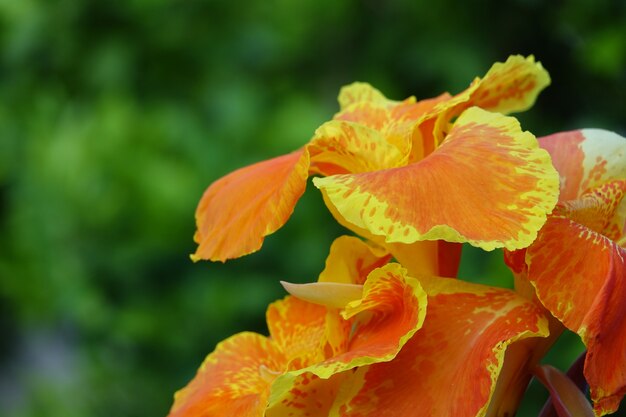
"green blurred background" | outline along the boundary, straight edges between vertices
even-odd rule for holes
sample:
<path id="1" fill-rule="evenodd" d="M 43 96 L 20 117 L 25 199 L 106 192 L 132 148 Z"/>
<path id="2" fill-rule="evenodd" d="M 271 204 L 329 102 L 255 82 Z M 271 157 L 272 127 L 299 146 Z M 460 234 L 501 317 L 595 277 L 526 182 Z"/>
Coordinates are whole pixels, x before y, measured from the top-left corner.
<path id="1" fill-rule="evenodd" d="M 331 241 L 343 231 L 329 217 L 315 188 L 310 186 L 288 226 L 267 239 L 262 252 L 226 264 L 192 263 L 195 206 L 204 189 L 216 178 L 245 164 L 288 152 L 304 144 L 317 126 L 334 115 L 339 87 L 356 80 L 369 81 L 395 100 L 411 95 L 423 98 L 464 89 L 473 78 L 513 53 L 534 54 L 551 73 L 553 81 L 532 110 L 520 116 L 523 127 L 539 135 L 583 127 L 602 127 L 626 134 L 626 2 L 622 1 L 397 1 L 268 0 L 247 2 L 163 0 L 96 1 L 84 0 L 0 0 L 0 415 L 10 417 L 37 416 L 165 416 L 174 392 L 189 380 L 206 354 L 222 339 L 243 329 L 265 332 L 264 311 L 268 303 L 284 294 L 277 280 L 312 281 L 321 270 Z M 499 252 L 488 255 L 469 249 L 463 257 L 462 275 L 483 282 L 511 285 Z M 582 348 L 571 336 L 549 358 L 564 368 Z M 546 394 L 535 386 L 521 415 L 535 415 Z"/>

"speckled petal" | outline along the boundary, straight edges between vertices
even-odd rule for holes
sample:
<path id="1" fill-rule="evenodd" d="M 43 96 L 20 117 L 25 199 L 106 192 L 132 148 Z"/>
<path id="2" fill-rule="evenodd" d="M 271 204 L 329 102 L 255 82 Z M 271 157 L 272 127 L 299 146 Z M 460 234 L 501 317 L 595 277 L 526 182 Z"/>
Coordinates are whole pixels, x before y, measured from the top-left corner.
<path id="1" fill-rule="evenodd" d="M 538 298 L 549 311 L 567 327 L 580 335 L 588 350 L 584 373 L 589 384 L 596 414 L 601 415 L 615 411 L 626 392 L 626 309 L 626 296 L 626 251 L 604 236 L 566 217 L 555 216 L 548 219 L 537 240 L 527 251 L 528 277 L 536 289 Z"/>
<path id="2" fill-rule="evenodd" d="M 535 62 L 534 56 L 525 57 L 518 55 L 509 57 L 505 63 L 495 63 L 479 82 L 478 88 L 471 92 L 470 105 L 496 112 L 505 113 L 520 112 L 528 109 L 533 105 L 539 93 L 550 84 L 550 78 L 548 73 L 539 62 Z"/>
<path id="3" fill-rule="evenodd" d="M 286 363 L 285 358 L 272 341 L 260 335 L 246 332 L 238 334 L 220 343 L 202 364 L 193 380 L 184 388 L 177 392 L 169 417 L 219 417 L 229 415 L 247 417 L 262 417 L 266 407 L 272 382 L 285 369 Z"/>
<path id="4" fill-rule="evenodd" d="M 499 247 L 514 249 L 526 247 L 534 240 L 537 232 L 556 203 L 558 190 L 558 177 L 546 152 L 538 148 L 535 138 L 529 132 L 522 132 L 516 119 L 472 107 L 459 117 L 444 143 L 428 157 L 417 163 L 405 167 L 352 175 L 341 175 L 314 179 L 314 184 L 324 192 L 326 203 L 331 205 L 346 221 L 375 235 L 384 236 L 387 242 L 413 243 L 417 241 L 442 239 L 451 242 L 465 242 L 489 250 Z"/>
<path id="5" fill-rule="evenodd" d="M 294 297 L 288 296 L 282 300 L 272 303 L 267 310 L 267 322 L 271 337 L 284 353 L 289 362 L 289 369 L 299 369 L 324 360 L 326 356 L 324 349 L 328 341 L 326 323 L 327 308 L 319 305 L 303 301 Z"/>

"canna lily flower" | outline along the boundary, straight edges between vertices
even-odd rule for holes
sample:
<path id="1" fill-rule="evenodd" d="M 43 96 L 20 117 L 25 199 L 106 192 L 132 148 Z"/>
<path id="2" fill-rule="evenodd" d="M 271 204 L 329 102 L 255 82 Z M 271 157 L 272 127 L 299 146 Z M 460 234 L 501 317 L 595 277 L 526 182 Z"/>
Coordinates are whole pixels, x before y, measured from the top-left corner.
<path id="1" fill-rule="evenodd" d="M 626 269 L 625 261 L 626 257 L 626 202 L 623 198 L 626 188 L 626 139 L 608 131 L 588 129 L 561 133 L 541 138 L 540 145 L 550 153 L 554 164 L 560 175 L 560 200 L 533 244 L 525 250 L 507 254 L 507 262 L 516 275 L 516 282 L 529 282 L 538 299 L 562 325 L 560 331 L 565 327 L 579 334 L 587 349 L 584 374 L 590 388 L 595 414 L 599 416 L 614 412 L 626 392 Z"/>
<path id="2" fill-rule="evenodd" d="M 383 416 L 406 417 L 421 415 L 448 417 L 501 416 L 495 406 L 497 385 L 505 362 L 505 353 L 519 344 L 548 336 L 548 317 L 536 303 L 510 290 L 473 284 L 450 278 L 421 275 L 416 277 L 427 295 L 427 313 L 423 325 L 402 348 L 392 360 L 367 364 L 343 375 L 337 395 L 327 415 L 335 417 L 360 416 Z M 299 298 L 324 305 L 334 305 L 346 299 L 340 287 L 348 283 L 358 284 L 364 272 L 373 266 L 386 261 L 385 251 L 353 237 L 340 237 L 331 246 L 326 268 L 320 276 L 318 283 L 286 286 L 288 291 Z M 340 275 L 338 271 L 351 271 Z"/>
<path id="3" fill-rule="evenodd" d="M 413 279 L 399 264 L 389 262 L 387 250 L 352 237 L 337 238 L 332 246 L 326 265 L 316 284 L 283 284 L 293 295 L 270 306 L 267 316 L 270 338 L 250 333 L 242 333 L 224 341 L 207 358 L 190 384 L 176 394 L 170 416 L 215 416 L 230 415 L 253 416 L 393 416 L 434 415 L 444 417 L 468 417 L 487 415 L 508 347 L 529 339 L 548 335 L 548 321 L 542 309 L 533 302 L 509 290 L 488 287 L 448 278 L 421 276 Z"/>
<path id="4" fill-rule="evenodd" d="M 266 236 L 276 231 L 287 221 L 304 190 L 308 176 L 321 175 L 313 183 L 322 191 L 326 204 L 339 222 L 362 236 L 388 248 L 399 261 L 413 272 L 455 276 L 455 268 L 436 269 L 432 263 L 415 262 L 415 258 L 436 259 L 440 256 L 450 256 L 452 265 L 457 264 L 460 251 L 433 241 L 464 242 L 489 250 L 499 247 L 517 249 L 529 246 L 557 200 L 558 178 L 546 152 L 538 148 L 534 136 L 521 130 L 516 119 L 495 112 L 507 113 L 527 109 L 550 80 L 546 71 L 531 57 L 512 56 L 504 63 L 496 63 L 483 78 L 476 78 L 465 91 L 453 96 L 446 94 L 417 102 L 413 96 L 397 103 L 367 84 L 355 83 L 342 89 L 339 96 L 340 112 L 318 129 L 309 143 L 295 152 L 240 169 L 213 183 L 203 195 L 196 212 L 197 231 L 194 238 L 199 245 L 192 259 L 226 260 L 257 251 Z"/>
<path id="5" fill-rule="evenodd" d="M 294 416 L 327 415 L 337 395 L 342 380 L 347 377 L 346 370 L 393 359 L 401 348 L 423 324 L 426 308 L 426 295 L 418 281 L 406 275 L 406 271 L 397 264 L 389 264 L 368 273 L 361 285 L 351 284 L 334 284 L 334 288 L 340 287 L 341 296 L 333 295 L 333 306 L 323 306 L 290 296 L 269 306 L 267 316 L 270 338 L 247 332 L 238 334 L 219 344 L 203 363 L 194 379 L 175 395 L 175 401 L 169 415 L 173 417 L 210 416 Z"/>

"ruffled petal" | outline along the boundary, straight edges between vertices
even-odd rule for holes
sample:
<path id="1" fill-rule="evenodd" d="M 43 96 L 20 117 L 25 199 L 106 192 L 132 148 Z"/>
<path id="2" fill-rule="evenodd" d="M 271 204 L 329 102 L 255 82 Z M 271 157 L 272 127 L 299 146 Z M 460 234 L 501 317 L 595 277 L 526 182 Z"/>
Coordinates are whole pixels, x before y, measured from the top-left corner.
<path id="1" fill-rule="evenodd" d="M 534 56 L 525 57 L 516 55 L 509 57 L 505 63 L 495 63 L 483 78 L 478 81 L 478 87 L 472 91 L 469 106 L 477 106 L 490 111 L 504 113 L 510 113 L 524 111 L 533 105 L 539 93 L 551 83 L 548 73 L 539 62 L 535 62 Z"/>
<path id="2" fill-rule="evenodd" d="M 361 417 L 386 415 L 404 417 L 418 415 L 445 417 L 460 417 L 484 415 L 495 387 L 507 347 L 516 341 L 528 338 L 547 335 L 547 320 L 538 306 L 508 290 L 486 287 L 454 280 L 435 277 L 427 281 L 421 281 L 428 294 L 428 313 L 423 326 L 405 345 L 396 357 L 391 362 L 379 363 L 360 368 L 344 382 L 329 416 L 357 416 Z"/>
<path id="3" fill-rule="evenodd" d="M 558 176 L 550 162 L 549 155 L 538 147 L 532 134 L 521 131 L 516 119 L 472 108 L 461 115 L 444 143 L 428 157 L 417 163 L 404 167 L 360 174 L 315 178 L 313 183 L 324 192 L 326 204 L 330 203 L 346 221 L 375 235 L 385 236 L 387 242 L 413 243 L 417 241 L 442 239 L 451 242 L 465 242 L 489 250 L 499 247 L 514 249 L 526 247 L 534 240 L 537 232 L 556 203 L 558 190 Z"/>
<path id="4" fill-rule="evenodd" d="M 199 245 L 195 253 L 190 257 L 195 261 L 202 259 L 208 259 L 214 261 L 224 261 L 257 251 L 262 245 L 264 237 L 281 228 L 291 215 L 296 203 L 305 190 L 309 166 L 309 156 L 307 150 L 300 150 L 295 152 L 239 169 L 215 182 L 205 191 L 196 211 L 197 230 L 194 239 Z"/>
<path id="5" fill-rule="evenodd" d="M 204 361 L 193 380 L 184 388 L 177 392 L 169 417 L 207 417 L 231 415 L 247 417 L 263 417 L 268 399 L 272 382 L 285 369 L 286 363 L 284 356 L 272 341 L 260 335 L 246 332 L 235 335 L 220 343 L 213 352 Z"/>
<path id="6" fill-rule="evenodd" d="M 560 200 L 574 200 L 590 189 L 608 180 L 626 178 L 626 138 L 609 131 L 598 129 L 584 129 L 559 133 L 543 137 L 538 139 L 540 146 L 550 153 L 553 163 L 560 176 Z"/>
<path id="7" fill-rule="evenodd" d="M 426 294 L 417 280 L 407 276 L 407 271 L 395 262 L 376 269 L 370 273 L 364 285 L 363 296 L 360 300 L 356 300 L 347 305 L 342 314 L 346 319 L 355 317 L 357 321 L 354 328 L 349 347 L 346 353 L 334 359 L 351 367 L 393 359 L 400 349 L 422 325 L 426 312 Z"/>
<path id="8" fill-rule="evenodd" d="M 483 78 L 476 78 L 467 89 L 438 103 L 420 120 L 412 146 L 410 161 L 415 162 L 428 155 L 442 142 L 449 128 L 450 121 L 467 109 L 474 106 L 493 112 L 508 113 L 524 111 L 533 105 L 538 95 L 550 82 L 549 76 L 540 63 L 536 63 L 533 56 L 525 57 L 517 55 L 509 57 L 505 63 L 495 63 Z"/>
<path id="9" fill-rule="evenodd" d="M 306 371 L 326 379 L 333 375 L 355 367 L 393 359 L 399 350 L 422 325 L 426 312 L 426 294 L 417 280 L 406 276 L 406 270 L 396 263 L 386 265 L 371 272 L 363 286 L 362 297 L 348 303 L 342 311 L 342 315 L 346 322 L 351 323 L 350 338 L 345 350 L 305 369 L 289 372 L 293 376 Z M 323 293 L 327 283 L 307 284 L 312 287 L 320 286 Z M 309 299 L 310 291 L 309 287 L 304 294 Z M 296 286 L 295 297 L 300 294 Z"/>
<path id="10" fill-rule="evenodd" d="M 604 236 L 570 219 L 558 215 L 548 219 L 537 240 L 527 251 L 528 278 L 536 288 L 537 295 L 542 304 L 567 327 L 580 335 L 588 350 L 584 373 L 589 384 L 596 414 L 601 415 L 615 411 L 626 391 L 626 305 L 624 301 L 626 297 L 626 251 Z"/>
<path id="11" fill-rule="evenodd" d="M 350 339 L 343 352 L 338 352 L 330 356 L 325 360 L 302 369 L 295 369 L 278 377 L 273 383 L 271 404 L 277 409 L 290 409 L 286 406 L 303 410 L 306 403 L 321 413 L 309 415 L 328 415 L 329 399 L 329 392 L 336 396 L 339 382 L 349 376 L 344 371 L 374 363 L 392 360 L 405 343 L 409 340 L 422 325 L 426 314 L 426 295 L 418 281 L 406 276 L 406 271 L 398 264 L 388 264 L 371 272 L 364 285 L 362 298 L 349 303 L 343 311 L 344 322 L 349 324 Z M 315 392 L 308 384 L 314 382 Z M 328 283 L 318 283 L 310 285 L 325 285 Z M 327 394 L 320 394 L 321 390 Z"/>

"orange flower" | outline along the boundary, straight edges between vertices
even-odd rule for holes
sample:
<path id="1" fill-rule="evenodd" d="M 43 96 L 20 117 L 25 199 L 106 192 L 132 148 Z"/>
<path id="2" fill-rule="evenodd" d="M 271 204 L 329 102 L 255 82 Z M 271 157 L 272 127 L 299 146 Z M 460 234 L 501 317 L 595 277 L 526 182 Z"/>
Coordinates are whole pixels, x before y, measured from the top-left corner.
<path id="1" fill-rule="evenodd" d="M 482 79 L 478 78 L 464 91 L 454 96 L 447 94 L 428 100 L 417 101 L 412 97 L 400 102 L 390 101 L 368 84 L 356 83 L 343 88 L 339 96 L 341 109 L 334 119 L 321 126 L 308 144 L 298 151 L 237 170 L 211 185 L 202 198 L 196 212 L 197 229 L 195 240 L 199 245 L 192 259 L 228 260 L 260 249 L 265 236 L 274 232 L 286 222 L 303 192 L 309 175 L 327 176 L 313 181 L 322 191 L 327 205 L 339 222 L 367 238 L 391 247 L 395 256 L 402 261 L 403 246 L 426 240 L 444 240 L 450 242 L 467 242 L 488 250 L 498 247 L 516 249 L 528 246 L 556 202 L 557 177 L 546 152 L 538 148 L 535 138 L 529 132 L 522 132 L 516 119 L 489 112 L 510 112 L 523 110 L 532 105 L 537 95 L 550 81 L 546 71 L 532 58 L 515 56 L 493 66 Z M 425 252 L 424 258 L 435 259 L 439 244 L 423 243 L 411 248 L 413 252 Z M 452 275 L 455 267 L 446 271 L 434 270 L 432 265 L 420 265 L 417 272 Z"/>
<path id="2" fill-rule="evenodd" d="M 170 416 L 293 416 L 326 415 L 332 406 L 342 381 L 348 376 L 344 371 L 373 363 L 392 360 L 401 348 L 422 325 L 426 309 L 426 296 L 418 281 L 407 276 L 405 271 L 397 264 L 390 264 L 369 273 L 363 285 L 351 284 L 333 284 L 344 296 L 340 303 L 342 308 L 317 305 L 290 296 L 271 305 L 266 313 L 270 334 L 269 338 L 253 333 L 240 333 L 219 344 L 214 352 L 207 357 L 193 380 L 183 389 L 176 394 Z M 334 300 L 338 302 L 336 290 Z"/>
<path id="3" fill-rule="evenodd" d="M 207 358 L 190 384 L 177 394 L 170 416 L 220 416 L 225 415 L 258 416 L 393 416 L 434 415 L 441 417 L 471 417 L 486 414 L 503 364 L 505 352 L 510 345 L 529 338 L 546 336 L 548 319 L 537 305 L 509 290 L 487 287 L 447 278 L 420 276 L 413 279 L 396 263 L 379 266 L 390 259 L 386 251 L 352 237 L 341 237 L 333 243 L 326 267 L 317 283 L 300 285 L 284 284 L 294 296 L 273 304 L 268 311 L 269 338 L 250 333 L 239 334 L 221 343 Z"/>
<path id="4" fill-rule="evenodd" d="M 626 203 L 623 199 L 626 188 L 626 139 L 610 132 L 590 129 L 561 133 L 539 139 L 541 146 L 549 151 L 561 178 L 561 195 L 559 203 L 540 232 L 536 241 L 525 251 L 509 254 L 507 260 L 519 280 L 527 280 L 533 285 L 539 300 L 564 326 L 579 334 L 588 350 L 585 363 L 584 374 L 590 386 L 595 415 L 602 415 L 616 411 L 626 391 L 626 282 L 625 248 Z"/>

